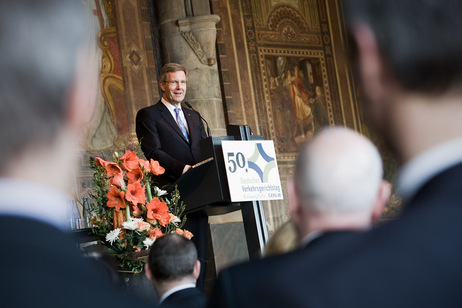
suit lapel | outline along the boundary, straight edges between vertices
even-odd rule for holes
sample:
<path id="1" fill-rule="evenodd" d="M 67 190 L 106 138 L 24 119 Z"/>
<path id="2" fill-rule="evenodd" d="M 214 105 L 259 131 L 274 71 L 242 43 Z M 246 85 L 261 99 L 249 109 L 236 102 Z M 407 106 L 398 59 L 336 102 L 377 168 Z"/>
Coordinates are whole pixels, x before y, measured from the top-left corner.
<path id="1" fill-rule="evenodd" d="M 161 115 L 171 127 L 186 143 L 188 143 L 184 136 L 183 135 L 176 121 L 168 109 L 162 102 L 163 101 L 159 101 L 157 105 Z M 186 113 L 185 116 L 186 118 Z M 189 126 L 188 129 L 189 131 Z"/>
<path id="2" fill-rule="evenodd" d="M 195 127 L 195 122 L 196 122 L 194 117 L 192 117 L 192 112 L 191 110 L 187 108 L 183 108 L 183 110 L 188 127 L 189 136 L 190 142 L 191 142 L 197 138 L 198 138 L 197 134 L 196 136 L 197 130 L 192 129 L 190 128 Z"/>

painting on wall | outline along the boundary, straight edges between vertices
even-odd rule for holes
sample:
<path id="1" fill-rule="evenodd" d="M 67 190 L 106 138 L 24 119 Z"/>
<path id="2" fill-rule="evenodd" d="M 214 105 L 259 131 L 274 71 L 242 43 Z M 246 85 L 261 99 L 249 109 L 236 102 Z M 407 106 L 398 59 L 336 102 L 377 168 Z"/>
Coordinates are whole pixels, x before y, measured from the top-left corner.
<path id="1" fill-rule="evenodd" d="M 129 134 L 129 120 L 127 116 L 127 109 L 123 83 L 121 63 L 115 18 L 112 0 L 85 0 L 85 4 L 92 13 L 90 23 L 93 31 L 92 35 L 95 36 L 98 46 L 97 50 L 100 59 L 99 76 L 99 83 L 100 89 L 97 99 L 97 103 L 92 121 L 87 133 L 85 141 L 82 145 L 86 151 L 98 151 L 118 147 L 122 148 L 126 145 Z"/>
<path id="2" fill-rule="evenodd" d="M 289 154 L 297 151 L 302 143 L 310 138 L 323 127 L 333 125 L 332 107 L 330 101 L 329 88 L 323 55 L 321 51 L 306 51 L 301 54 L 297 52 L 265 49 L 266 53 L 262 53 L 261 67 L 264 74 L 265 99 L 268 107 L 268 113 L 272 127 L 273 139 L 279 155 Z"/>

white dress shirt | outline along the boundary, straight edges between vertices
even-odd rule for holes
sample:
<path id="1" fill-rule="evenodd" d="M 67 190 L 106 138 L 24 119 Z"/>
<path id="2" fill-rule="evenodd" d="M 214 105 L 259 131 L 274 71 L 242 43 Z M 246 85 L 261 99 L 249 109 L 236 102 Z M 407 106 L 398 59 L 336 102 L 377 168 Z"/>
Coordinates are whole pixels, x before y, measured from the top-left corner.
<path id="1" fill-rule="evenodd" d="M 67 222 L 67 210 L 68 200 L 67 196 L 59 191 L 47 186 L 44 186 L 38 183 L 29 182 L 16 179 L 6 178 L 0 178 L 0 208 L 0 215 L 8 215 L 24 217 L 40 221 L 54 226 L 60 229 L 64 230 Z"/>
<path id="2" fill-rule="evenodd" d="M 189 135 L 189 130 L 187 122 L 180 104 L 180 106 L 176 107 L 170 103 L 165 100 L 164 98 L 161 98 L 161 101 L 168 109 L 177 123 L 178 125 L 178 123 L 176 120 L 176 113 L 174 109 L 179 107 L 180 111 L 179 115 L 185 126 Z"/>

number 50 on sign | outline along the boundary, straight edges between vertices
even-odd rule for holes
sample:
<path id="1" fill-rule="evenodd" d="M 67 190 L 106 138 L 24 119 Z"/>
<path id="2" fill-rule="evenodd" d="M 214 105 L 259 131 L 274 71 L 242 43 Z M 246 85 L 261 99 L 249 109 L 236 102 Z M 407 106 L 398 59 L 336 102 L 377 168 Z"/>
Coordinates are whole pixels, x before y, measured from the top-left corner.
<path id="1" fill-rule="evenodd" d="M 261 200 L 279 200 L 283 198 L 273 141 L 222 141 L 222 146 L 231 199 L 234 202 Z"/>

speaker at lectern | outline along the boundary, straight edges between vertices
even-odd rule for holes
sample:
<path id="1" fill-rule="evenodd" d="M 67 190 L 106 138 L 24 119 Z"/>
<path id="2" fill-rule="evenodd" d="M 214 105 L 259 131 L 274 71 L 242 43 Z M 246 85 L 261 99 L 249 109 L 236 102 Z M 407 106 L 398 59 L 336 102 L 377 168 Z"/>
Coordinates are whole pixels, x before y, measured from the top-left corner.
<path id="1" fill-rule="evenodd" d="M 265 216 L 261 200 L 271 200 L 267 199 L 246 198 L 234 202 L 232 196 L 236 194 L 234 189 L 230 195 L 230 184 L 227 178 L 234 179 L 228 174 L 230 170 L 229 163 L 234 161 L 237 166 L 241 166 L 245 163 L 249 168 L 241 168 L 240 172 L 247 172 L 253 176 L 250 182 L 245 179 L 247 184 L 239 185 L 239 189 L 244 189 L 251 192 L 251 196 L 260 196 L 262 191 L 266 190 L 269 183 L 264 183 L 268 176 L 268 171 L 277 173 L 277 167 L 275 154 L 269 156 L 265 146 L 269 144 L 274 153 L 274 146 L 272 142 L 263 140 L 263 136 L 254 135 L 249 127 L 244 125 L 229 125 L 227 128 L 228 136 L 214 137 L 209 137 L 201 141 L 203 160 L 194 166 L 177 180 L 174 184 L 178 185 L 181 199 L 186 205 L 185 214 L 192 214 L 203 211 L 208 215 L 218 215 L 241 209 L 250 259 L 260 256 L 268 237 Z M 222 143 L 232 148 L 232 141 L 240 142 L 237 149 L 228 150 L 224 154 Z M 242 150 L 246 149 L 245 156 Z M 279 173 L 276 177 L 279 181 Z M 270 166 L 271 170 L 265 167 Z"/>

